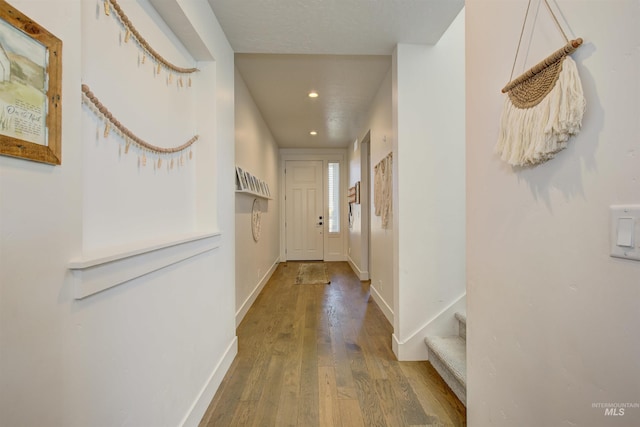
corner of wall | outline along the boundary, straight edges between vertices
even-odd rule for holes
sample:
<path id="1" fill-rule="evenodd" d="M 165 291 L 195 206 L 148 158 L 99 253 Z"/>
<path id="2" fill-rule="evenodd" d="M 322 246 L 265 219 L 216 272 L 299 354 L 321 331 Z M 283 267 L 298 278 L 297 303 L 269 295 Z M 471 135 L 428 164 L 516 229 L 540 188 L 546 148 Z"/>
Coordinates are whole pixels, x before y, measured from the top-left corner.
<path id="1" fill-rule="evenodd" d="M 359 279 L 359 280 L 364 281 L 369 280 L 369 273 L 370 272 L 361 270 L 358 266 L 350 256 L 348 256 L 347 259 L 348 262 L 353 271 L 355 272 Z"/>
<path id="2" fill-rule="evenodd" d="M 393 343 L 394 352 L 399 361 L 419 361 L 428 360 L 428 354 L 424 339 L 430 336 L 451 336 L 457 334 L 457 324 L 455 317 L 455 312 L 466 312 L 466 292 L 412 334 L 405 340 L 400 342 L 394 332 Z"/>
<path id="3" fill-rule="evenodd" d="M 201 422 L 205 413 L 224 377 L 238 352 L 238 338 L 234 337 L 211 374 L 192 405 L 179 425 L 182 427 L 194 426 L 198 426 Z"/>
<path id="4" fill-rule="evenodd" d="M 236 313 L 236 328 L 238 327 L 264 287 L 271 277 L 275 271 L 280 261 L 278 257 L 273 263 L 269 270 L 265 274 L 261 279 L 253 290 L 239 308 Z"/>
<path id="5" fill-rule="evenodd" d="M 393 309 L 389 306 L 385 300 L 375 287 L 373 284 L 370 288 L 371 296 L 377 305 L 383 313 L 389 322 L 389 323 L 393 325 L 394 319 L 394 314 Z"/>

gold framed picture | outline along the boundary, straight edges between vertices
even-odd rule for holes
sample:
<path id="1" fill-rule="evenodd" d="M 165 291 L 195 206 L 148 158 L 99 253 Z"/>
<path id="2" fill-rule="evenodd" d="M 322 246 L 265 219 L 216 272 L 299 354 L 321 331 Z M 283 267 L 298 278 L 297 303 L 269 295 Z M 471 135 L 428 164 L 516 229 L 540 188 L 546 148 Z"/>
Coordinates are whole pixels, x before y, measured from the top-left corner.
<path id="1" fill-rule="evenodd" d="M 3 0 L 0 0 L 0 154 L 55 165 L 61 165 L 61 119 L 62 41 Z"/>

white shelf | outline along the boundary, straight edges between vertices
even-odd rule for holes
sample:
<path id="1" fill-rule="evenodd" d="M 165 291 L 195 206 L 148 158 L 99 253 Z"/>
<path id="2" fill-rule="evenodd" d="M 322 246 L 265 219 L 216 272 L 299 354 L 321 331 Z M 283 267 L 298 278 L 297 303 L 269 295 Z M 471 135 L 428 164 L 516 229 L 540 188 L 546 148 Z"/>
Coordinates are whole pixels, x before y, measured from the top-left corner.
<path id="1" fill-rule="evenodd" d="M 256 193 L 251 191 L 243 190 L 236 190 L 236 193 L 250 195 L 248 196 L 253 196 L 261 198 L 267 200 L 273 200 L 273 198 L 266 196 L 262 194 Z"/>
<path id="2" fill-rule="evenodd" d="M 155 241 L 147 241 L 118 247 L 106 248 L 86 254 L 69 262 L 69 268 L 72 272 L 74 284 L 75 299 L 81 299 L 126 282 L 217 248 L 219 248 L 221 232 L 196 232 Z"/>
<path id="3" fill-rule="evenodd" d="M 255 176 L 248 171 L 236 165 L 236 193 L 239 193 L 261 198 L 267 200 L 273 200 L 268 194 L 270 193 L 269 185 L 263 180 Z"/>

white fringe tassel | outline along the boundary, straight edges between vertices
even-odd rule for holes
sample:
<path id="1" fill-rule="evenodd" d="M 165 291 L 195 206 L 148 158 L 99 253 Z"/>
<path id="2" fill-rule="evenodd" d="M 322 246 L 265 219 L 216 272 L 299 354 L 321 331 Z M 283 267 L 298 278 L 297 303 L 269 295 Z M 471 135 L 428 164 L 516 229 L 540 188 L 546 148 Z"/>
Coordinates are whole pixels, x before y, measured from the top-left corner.
<path id="1" fill-rule="evenodd" d="M 503 160 L 514 166 L 522 166 L 539 164 L 551 159 L 558 152 L 566 148 L 568 139 L 579 132 L 586 104 L 575 61 L 568 55 L 563 61 L 562 68 L 555 86 L 540 103 L 533 107 L 524 109 L 514 106 L 509 97 L 506 95 L 501 121 L 501 126 L 496 151 Z"/>

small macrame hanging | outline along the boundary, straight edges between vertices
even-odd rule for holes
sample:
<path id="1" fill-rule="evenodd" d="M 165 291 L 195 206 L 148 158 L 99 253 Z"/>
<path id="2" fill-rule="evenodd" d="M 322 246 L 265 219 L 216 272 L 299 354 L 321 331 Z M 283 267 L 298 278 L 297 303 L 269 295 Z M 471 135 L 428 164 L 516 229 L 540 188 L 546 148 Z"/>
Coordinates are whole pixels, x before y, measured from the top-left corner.
<path id="1" fill-rule="evenodd" d="M 506 94 L 500 125 L 500 129 L 496 151 L 503 160 L 514 166 L 529 166 L 542 163 L 554 157 L 556 153 L 566 148 L 568 139 L 579 132 L 586 104 L 576 65 L 570 56 L 583 42 L 581 38 L 569 40 L 560 25 L 547 0 L 543 0 L 567 44 L 517 78 L 512 80 L 514 70 L 531 4 L 529 0 L 509 82 L 501 91 Z"/>

